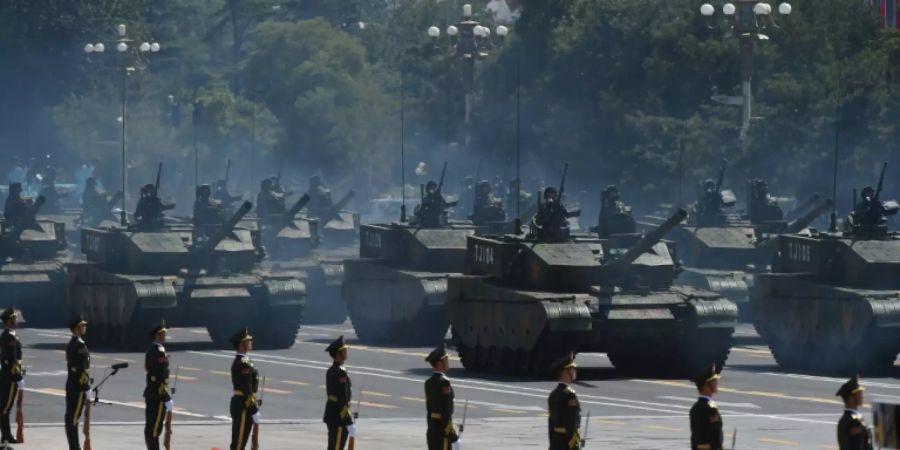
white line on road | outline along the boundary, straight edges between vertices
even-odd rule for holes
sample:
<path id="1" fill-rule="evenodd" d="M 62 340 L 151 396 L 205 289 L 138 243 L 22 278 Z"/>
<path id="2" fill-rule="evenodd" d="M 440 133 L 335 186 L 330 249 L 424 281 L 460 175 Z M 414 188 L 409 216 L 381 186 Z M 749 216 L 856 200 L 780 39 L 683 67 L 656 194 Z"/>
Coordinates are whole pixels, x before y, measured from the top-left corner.
<path id="1" fill-rule="evenodd" d="M 760 409 L 760 406 L 752 403 L 741 403 L 723 402 L 719 400 L 716 400 L 715 403 L 720 406 L 723 406 L 729 408 L 739 408 L 756 409 Z M 674 396 L 660 396 L 657 398 L 668 400 L 683 401 L 692 404 L 698 400 L 695 398 L 690 398 Z"/>

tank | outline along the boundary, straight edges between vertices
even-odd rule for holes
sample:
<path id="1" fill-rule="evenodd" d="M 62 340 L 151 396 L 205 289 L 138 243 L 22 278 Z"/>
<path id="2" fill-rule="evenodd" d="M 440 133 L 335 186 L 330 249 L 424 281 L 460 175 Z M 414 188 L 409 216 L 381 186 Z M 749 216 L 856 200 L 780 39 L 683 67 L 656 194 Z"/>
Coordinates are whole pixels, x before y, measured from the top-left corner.
<path id="1" fill-rule="evenodd" d="M 783 235 L 777 238 L 771 273 L 758 275 L 752 291 L 756 329 L 768 345 L 779 365 L 787 369 L 834 373 L 883 372 L 892 369 L 900 346 L 900 233 L 888 232 L 884 224 L 868 229 L 850 222 L 845 232 L 813 232 Z M 894 202 L 888 211 L 895 215 L 897 208 Z"/>
<path id="2" fill-rule="evenodd" d="M 652 375 L 685 375 L 711 363 L 724 364 L 730 351 L 737 313 L 735 304 L 713 292 L 672 284 L 679 270 L 671 245 L 660 239 L 685 218 L 686 212 L 681 210 L 645 235 L 634 234 L 613 236 L 604 239 L 584 236 L 557 243 L 542 243 L 526 237 L 511 235 L 468 236 L 465 274 L 451 277 L 448 284 L 448 307 L 453 336 L 463 364 L 469 370 L 546 376 L 552 361 L 569 351 L 606 353 L 613 365 L 622 372 Z"/>
<path id="3" fill-rule="evenodd" d="M 146 329 L 163 319 L 171 326 L 200 326 L 206 328 L 212 341 L 218 346 L 229 347 L 228 338 L 243 325 L 254 330 L 255 345 L 264 348 L 287 348 L 293 345 L 301 321 L 305 300 L 305 286 L 301 279 L 286 274 L 261 270 L 256 266 L 261 256 L 253 241 L 250 230 L 236 226 L 253 206 L 246 201 L 230 219 L 207 236 L 191 232 L 189 227 L 161 229 L 157 231 L 141 231 L 134 227 L 86 228 L 81 231 L 81 245 L 88 262 L 67 264 L 66 301 L 72 311 L 81 313 L 91 325 L 92 342 L 124 349 L 142 348 L 146 343 Z"/>
<path id="4" fill-rule="evenodd" d="M 342 262 L 336 262 L 335 257 L 323 256 L 320 250 L 322 243 L 322 231 L 321 222 L 317 219 L 306 216 L 300 212 L 309 200 L 308 196 L 303 194 L 282 217 L 261 218 L 258 223 L 259 233 L 268 258 L 263 261 L 263 267 L 274 272 L 285 273 L 304 280 L 307 288 L 307 301 L 303 321 L 310 324 L 343 323 L 347 317 L 346 307 L 340 296 L 340 281 L 342 277 Z"/>
<path id="5" fill-rule="evenodd" d="M 700 289 L 713 291 L 735 302 L 739 308 L 741 320 L 752 321 L 752 309 L 749 305 L 749 289 L 753 285 L 755 274 L 766 271 L 771 260 L 773 251 L 771 240 L 781 233 L 795 233 L 804 229 L 831 207 L 832 200 L 813 201 L 790 222 L 784 219 L 784 215 L 776 204 L 767 202 L 771 197 L 755 197 L 760 180 L 753 180 L 748 183 L 747 215 L 724 211 L 736 203 L 735 196 L 731 191 L 715 188 L 715 195 L 721 196 L 723 209 L 716 212 L 702 211 L 703 196 L 711 194 L 704 192 L 702 185 L 698 190 L 698 201 L 692 208 L 686 224 L 675 228 L 669 236 L 676 244 L 685 267 L 678 281 Z M 651 226 L 659 224 L 662 219 L 658 216 L 651 216 L 647 222 Z"/>
<path id="6" fill-rule="evenodd" d="M 312 252 L 316 265 L 310 272 L 310 296 L 316 296 L 316 302 L 309 307 L 316 308 L 311 316 L 316 323 L 343 323 L 348 316 L 346 303 L 341 294 L 344 271 L 343 263 L 345 259 L 351 258 L 357 255 L 359 243 L 360 223 L 360 214 L 343 208 L 356 196 L 351 190 L 324 215 L 317 218 L 321 231 L 320 245 Z"/>
<path id="7" fill-rule="evenodd" d="M 65 307 L 64 283 L 65 279 L 64 263 L 68 258 L 66 251 L 65 224 L 35 217 L 44 204 L 44 197 L 38 197 L 19 224 L 3 221 L 0 225 L 0 292 L 4 293 L 0 307 L 4 308 L 14 306 L 21 310 L 27 325 L 35 327 L 62 327 L 70 317 Z"/>
<path id="8" fill-rule="evenodd" d="M 448 329 L 446 298 L 448 277 L 463 272 L 466 250 L 466 238 L 475 233 L 476 227 L 467 223 L 450 223 L 438 228 L 420 228 L 405 222 L 363 225 L 360 232 L 359 259 L 345 259 L 342 294 L 358 338 L 367 342 L 429 346 L 443 339 Z"/>

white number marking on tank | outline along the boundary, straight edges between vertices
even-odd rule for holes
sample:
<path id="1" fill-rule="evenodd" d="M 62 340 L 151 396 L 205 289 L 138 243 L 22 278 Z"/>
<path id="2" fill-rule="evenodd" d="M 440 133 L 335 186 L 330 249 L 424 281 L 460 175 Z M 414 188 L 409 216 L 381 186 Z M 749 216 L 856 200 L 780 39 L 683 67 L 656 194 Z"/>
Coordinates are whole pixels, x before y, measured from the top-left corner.
<path id="1" fill-rule="evenodd" d="M 794 242 L 789 242 L 788 247 L 789 259 L 799 262 L 807 263 L 811 262 L 811 246 L 807 244 L 800 243 Z"/>
<path id="2" fill-rule="evenodd" d="M 490 265 L 494 264 L 494 248 L 492 247 L 475 244 L 474 248 L 475 252 L 475 259 L 477 263 L 485 264 Z"/>
<path id="3" fill-rule="evenodd" d="M 86 246 L 89 251 L 98 253 L 101 251 L 101 247 L 100 240 L 99 236 L 89 234 L 86 237 Z"/>
<path id="4" fill-rule="evenodd" d="M 371 232 L 367 231 L 364 233 L 366 245 L 373 248 L 380 249 L 382 246 L 381 236 L 380 233 Z"/>

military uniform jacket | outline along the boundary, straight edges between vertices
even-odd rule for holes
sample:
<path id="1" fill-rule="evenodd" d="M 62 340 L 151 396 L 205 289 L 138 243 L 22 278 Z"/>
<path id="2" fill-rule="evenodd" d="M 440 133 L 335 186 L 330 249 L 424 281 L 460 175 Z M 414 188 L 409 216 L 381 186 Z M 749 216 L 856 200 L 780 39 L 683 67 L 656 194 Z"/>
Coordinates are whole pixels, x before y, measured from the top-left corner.
<path id="1" fill-rule="evenodd" d="M 846 409 L 838 423 L 837 432 L 838 442 L 840 450 L 872 450 L 872 440 L 863 418 L 862 414 L 854 410 Z"/>
<path id="2" fill-rule="evenodd" d="M 723 426 L 720 414 L 715 403 L 709 397 L 700 397 L 690 411 L 691 445 L 691 450 L 721 450 L 723 447 Z"/>
<path id="3" fill-rule="evenodd" d="M 22 348 L 15 331 L 7 328 L 0 335 L 0 376 L 7 381 L 17 381 L 22 380 L 24 373 L 22 362 Z"/>
<path id="4" fill-rule="evenodd" d="M 152 343 L 147 351 L 145 355 L 146 387 L 144 393 L 144 397 L 157 399 L 162 402 L 166 402 L 170 400 L 169 386 L 168 385 L 170 375 L 169 362 L 168 356 L 163 345 L 156 343 Z"/>
<path id="5" fill-rule="evenodd" d="M 454 392 L 448 378 L 440 373 L 434 373 L 425 383 L 425 390 L 427 413 L 427 422 L 429 428 L 436 427 L 441 430 L 444 435 L 450 437 L 450 443 L 455 442 L 457 438 L 452 418 L 454 410 Z"/>
<path id="6" fill-rule="evenodd" d="M 4 216 L 6 220 L 11 221 L 19 219 L 25 215 L 28 204 L 22 197 L 15 198 L 11 196 L 6 199 L 4 210 Z"/>
<path id="7" fill-rule="evenodd" d="M 250 415 L 258 413 L 258 407 L 256 399 L 256 394 L 258 390 L 258 382 L 259 376 L 257 370 L 248 356 L 241 354 L 237 354 L 233 362 L 231 369 L 231 375 L 234 393 L 234 396 L 244 397 L 244 406 Z"/>
<path id="8" fill-rule="evenodd" d="M 574 390 L 564 383 L 560 383 L 551 393 L 548 399 L 548 427 L 551 443 L 555 441 L 564 442 L 567 449 L 576 449 L 580 447 L 580 438 L 579 431 L 581 419 L 580 403 Z"/>
<path id="9" fill-rule="evenodd" d="M 326 385 L 327 401 L 323 418 L 323 422 L 329 425 L 336 426 L 344 426 L 353 424 L 353 420 L 350 409 L 350 405 L 352 394 L 352 383 L 346 371 L 343 366 L 335 362 L 328 370 L 326 376 Z"/>
<path id="10" fill-rule="evenodd" d="M 89 373 L 90 365 L 90 357 L 88 349 L 85 343 L 80 337 L 72 336 L 67 346 L 66 351 L 67 370 L 68 374 L 67 381 L 67 387 L 72 388 L 78 388 L 85 391 L 89 390 L 90 386 L 90 377 Z"/>

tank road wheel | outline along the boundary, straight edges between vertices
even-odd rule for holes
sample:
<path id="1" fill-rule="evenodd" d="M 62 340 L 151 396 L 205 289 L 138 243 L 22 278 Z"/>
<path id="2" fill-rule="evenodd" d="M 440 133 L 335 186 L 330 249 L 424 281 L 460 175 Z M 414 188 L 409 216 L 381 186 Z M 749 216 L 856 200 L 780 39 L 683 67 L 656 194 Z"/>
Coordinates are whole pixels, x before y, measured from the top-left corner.
<path id="1" fill-rule="evenodd" d="M 293 346 L 303 317 L 303 305 L 298 305 L 270 307 L 265 309 L 265 315 L 257 319 L 256 326 L 251 328 L 254 337 L 255 345 L 261 349 L 285 349 Z"/>
<path id="2" fill-rule="evenodd" d="M 471 370 L 475 370 L 475 365 L 477 364 L 475 361 L 475 350 L 467 346 L 460 341 L 458 341 L 457 346 L 457 351 L 462 364 L 464 368 Z"/>

